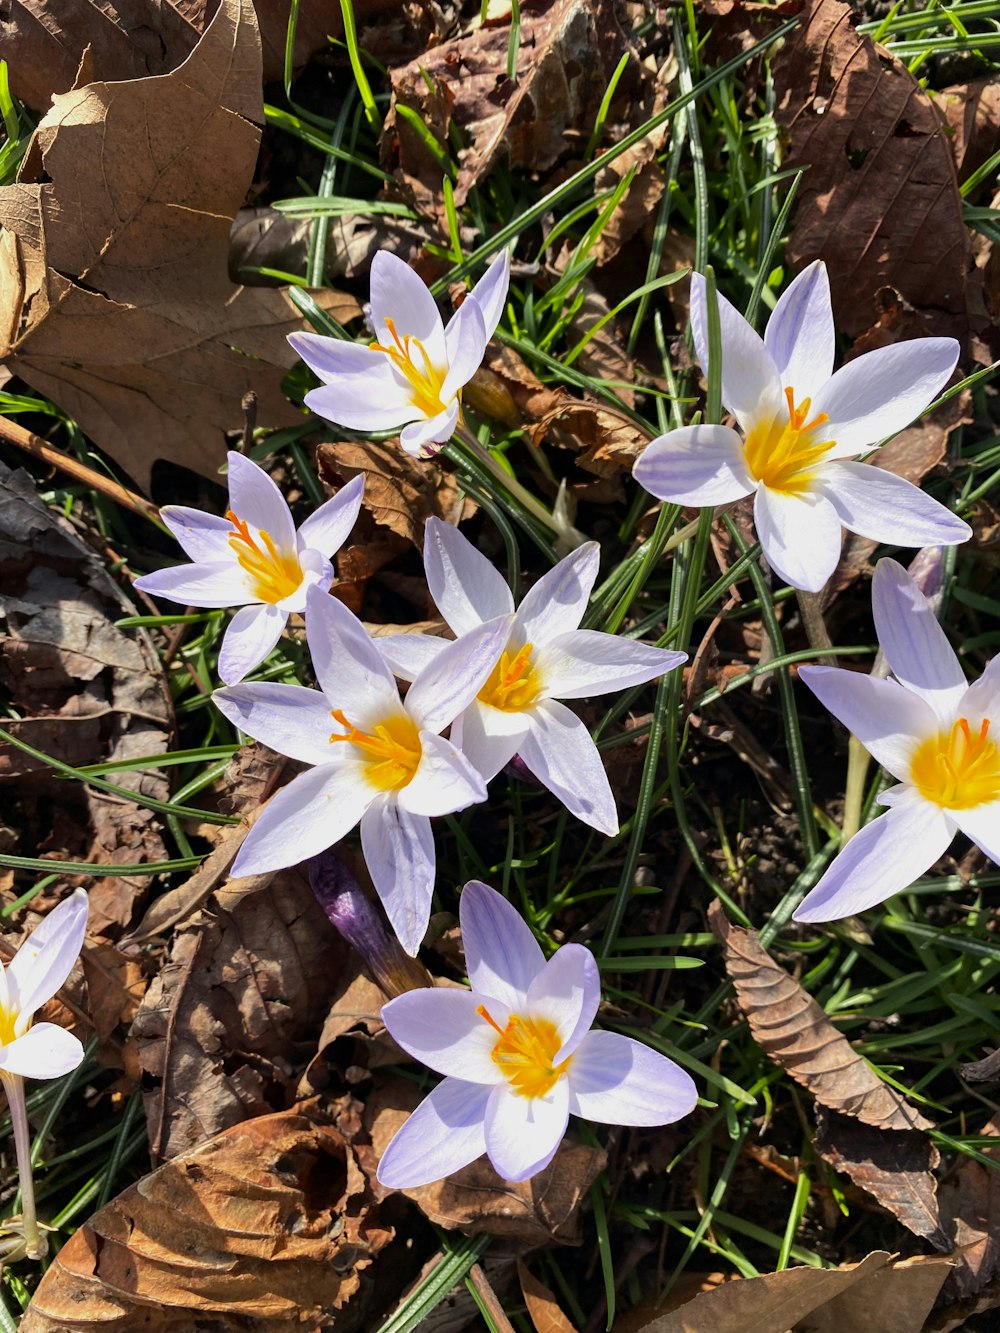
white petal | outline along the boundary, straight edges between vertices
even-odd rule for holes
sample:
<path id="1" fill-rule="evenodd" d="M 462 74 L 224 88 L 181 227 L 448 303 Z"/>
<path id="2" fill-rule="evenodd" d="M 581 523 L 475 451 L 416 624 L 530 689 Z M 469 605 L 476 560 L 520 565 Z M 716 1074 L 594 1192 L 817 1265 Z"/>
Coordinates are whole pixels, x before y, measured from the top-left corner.
<path id="1" fill-rule="evenodd" d="M 20 946 L 15 956 L 8 965 L 5 976 L 9 1002 L 18 1010 L 20 1024 L 27 1022 L 35 1011 L 56 994 L 68 978 L 81 951 L 84 939 L 89 905 L 86 892 L 81 888 L 55 907 Z"/>
<path id="2" fill-rule="evenodd" d="M 912 756 L 920 741 L 937 732 L 938 722 L 933 710 L 921 699 L 897 683 L 842 669 L 823 666 L 805 666 L 800 669 L 800 677 L 832 714 L 856 736 L 877 761 L 901 782 L 909 779 Z"/>
<path id="3" fill-rule="evenodd" d="M 587 1034 L 573 1057 L 567 1073 L 570 1091 L 570 1112 L 592 1121 L 627 1126 L 653 1126 L 672 1123 L 690 1113 L 697 1103 L 697 1089 L 691 1077 L 673 1061 L 637 1041 L 616 1033 L 594 1031 Z"/>
<path id="4" fill-rule="evenodd" d="M 481 311 L 477 303 L 467 298 L 451 320 L 445 332 L 448 363 L 448 371 L 441 387 L 440 400 L 447 404 L 473 376 L 481 364 L 488 340 Z"/>
<path id="5" fill-rule="evenodd" d="M 295 552 L 296 546 L 294 522 L 287 504 L 278 487 L 266 472 L 246 457 L 234 451 L 227 453 L 228 470 L 229 502 L 230 508 L 241 521 L 269 534 L 278 549 Z"/>
<path id="6" fill-rule="evenodd" d="M 179 603 L 183 605 L 204 608 L 228 608 L 257 600 L 246 575 L 232 554 L 228 560 L 205 564 L 181 565 L 164 569 L 142 576 L 134 581 L 134 586 L 150 595 Z"/>
<path id="7" fill-rule="evenodd" d="M 373 365 L 364 377 L 343 380 L 311 390 L 304 397 L 304 404 L 319 417 L 350 429 L 365 432 L 390 431 L 420 415 L 413 404 L 410 392 L 399 384 L 386 358 L 370 352 Z"/>
<path id="8" fill-rule="evenodd" d="M 877 564 L 872 584 L 872 604 L 874 621 L 881 648 L 896 679 L 908 689 L 926 701 L 946 725 L 950 726 L 956 715 L 955 711 L 966 690 L 967 680 L 960 664 L 926 599 L 903 568 L 894 560 L 882 559 Z"/>
<path id="9" fill-rule="evenodd" d="M 537 647 L 560 634 L 577 628 L 587 608 L 600 563 L 600 546 L 595 542 L 587 542 L 562 559 L 536 582 L 523 599 L 516 615 L 516 627 L 524 642 L 531 642 Z"/>
<path id="10" fill-rule="evenodd" d="M 435 875 L 435 851 L 432 829 L 428 818 L 403 812 L 390 794 L 376 798 L 361 820 L 361 840 L 366 863 L 391 925 L 405 950 L 415 957 L 421 943 L 429 920 Z"/>
<path id="11" fill-rule="evenodd" d="M 363 729 L 366 722 L 384 712 L 398 712 L 400 708 L 398 689 L 391 672 L 374 641 L 357 618 L 337 599 L 317 589 L 310 589 L 307 595 L 306 636 L 314 669 L 321 687 L 333 706 L 344 713 L 355 726 Z"/>
<path id="12" fill-rule="evenodd" d="M 507 642 L 511 627 L 511 617 L 503 616 L 472 628 L 455 640 L 447 642 L 432 662 L 419 673 L 408 690 L 405 703 L 407 711 L 423 729 L 438 733 L 453 721 L 475 698 L 499 660 Z"/>
<path id="13" fill-rule="evenodd" d="M 906 889 L 944 853 L 953 837 L 955 826 L 939 808 L 914 795 L 910 799 L 901 801 L 859 831 L 848 843 L 794 913 L 794 920 L 812 923 L 836 920 L 859 913 Z"/>
<path id="14" fill-rule="evenodd" d="M 285 597 L 275 604 L 277 610 L 287 615 L 293 613 L 304 615 L 306 609 L 307 595 L 310 588 L 315 586 L 320 592 L 327 593 L 334 582 L 334 572 L 332 563 L 317 550 L 307 548 L 299 552 L 298 557 L 302 577 L 298 587 Z"/>
<path id="15" fill-rule="evenodd" d="M 1000 799 L 976 807 L 959 810 L 950 810 L 948 813 L 962 832 L 974 842 L 995 864 L 1000 865 Z"/>
<path id="16" fill-rule="evenodd" d="M 567 1080 L 561 1077 L 545 1097 L 528 1098 L 514 1093 L 505 1085 L 493 1087 L 486 1106 L 485 1131 L 486 1149 L 494 1168 L 502 1179 L 513 1182 L 526 1180 L 541 1171 L 554 1157 L 567 1127 L 569 1092 Z"/>
<path id="17" fill-rule="evenodd" d="M 764 341 L 773 358 L 783 385 L 793 387 L 796 405 L 816 395 L 832 374 L 835 351 L 835 336 L 828 274 L 823 260 L 815 260 L 796 277 L 779 299 L 766 327 Z"/>
<path id="18" fill-rule="evenodd" d="M 222 688 L 213 694 L 213 702 L 230 722 L 248 735 L 280 753 L 310 765 L 324 765 L 339 762 L 341 757 L 336 751 L 348 747 L 329 742 L 331 734 L 342 730 L 331 716 L 329 701 L 322 692 L 301 686 L 262 681 Z"/>
<path id="19" fill-rule="evenodd" d="M 969 525 L 918 487 L 888 471 L 868 463 L 837 461 L 825 465 L 819 472 L 819 488 L 832 504 L 844 526 L 860 535 L 882 543 L 918 548 L 931 545 L 953 545 L 966 541 L 973 534 Z"/>
<path id="20" fill-rule="evenodd" d="M 428 731 L 420 731 L 422 754 L 418 766 L 410 781 L 396 793 L 400 809 L 414 815 L 435 816 L 453 813 L 486 800 L 487 794 L 484 780 L 470 762 L 451 741 Z"/>
<path id="21" fill-rule="evenodd" d="M 530 730 L 519 750 L 519 755 L 530 770 L 576 817 L 608 836 L 615 835 L 619 827 L 614 800 L 599 752 L 585 726 L 575 714 L 558 702 L 551 700 L 538 705 L 532 715 Z"/>
<path id="22" fill-rule="evenodd" d="M 633 477 L 651 494 L 672 503 L 699 507 L 726 504 L 752 492 L 757 484 L 747 465 L 740 436 L 729 427 L 718 425 L 696 425 L 674 430 L 652 441 L 633 467 Z"/>
<path id="23" fill-rule="evenodd" d="M 901 430 L 931 403 L 950 378 L 958 359 L 959 344 L 952 338 L 921 338 L 901 342 L 867 352 L 849 362 L 836 372 L 813 400 L 812 413 L 825 412 L 830 423 L 823 427 L 823 436 L 835 440 L 839 448 L 858 452 Z"/>
<path id="24" fill-rule="evenodd" d="M 233 553 L 228 541 L 234 531 L 231 522 L 226 518 L 184 506 L 168 505 L 160 508 L 160 517 L 190 559 L 197 563 L 215 563 L 232 560 Z"/>
<path id="25" fill-rule="evenodd" d="M 531 714 L 527 712 L 510 712 L 498 709 L 474 700 L 452 724 L 451 736 L 454 743 L 466 756 L 485 781 L 489 782 L 516 754 L 529 730 Z"/>
<path id="26" fill-rule="evenodd" d="M 522 1013 L 533 980 L 545 967 L 544 954 L 527 924 L 514 907 L 500 894 L 480 881 L 470 881 L 464 886 L 459 905 L 460 923 L 468 977 L 473 990 L 477 995 L 497 1000 L 509 1010 Z"/>
<path id="27" fill-rule="evenodd" d="M 392 334 L 386 321 L 391 320 L 400 338 L 411 337 L 421 342 L 434 365 L 444 368 L 446 361 L 443 323 L 436 304 L 428 288 L 408 264 L 384 249 L 373 257 L 370 275 L 371 317 L 379 342 L 385 346 L 393 346 Z"/>
<path id="28" fill-rule="evenodd" d="M 492 337 L 503 312 L 509 285 L 510 267 L 510 254 L 505 249 L 491 264 L 480 280 L 474 286 L 467 299 L 475 300 L 481 310 L 487 342 Z"/>
<path id="29" fill-rule="evenodd" d="M 558 949 L 532 981 L 528 989 L 526 1011 L 533 1018 L 543 1018 L 554 1025 L 561 1045 L 552 1061 L 556 1065 L 573 1054 L 592 1026 L 601 997 L 601 984 L 597 964 L 592 953 L 582 945 L 568 944 Z"/>
<path id="30" fill-rule="evenodd" d="M 412 1189 L 445 1178 L 485 1153 L 485 1112 L 491 1088 L 446 1077 L 414 1111 L 389 1143 L 378 1166 L 377 1177 L 382 1186 L 392 1189 Z"/>
<path id="31" fill-rule="evenodd" d="M 459 414 L 459 403 L 456 397 L 442 412 L 429 419 L 420 418 L 404 428 L 400 436 L 400 442 L 405 452 L 416 458 L 429 458 L 438 451 L 434 446 L 446 443 L 454 433 Z"/>
<path id="32" fill-rule="evenodd" d="M 460 635 L 484 622 L 514 612 L 514 602 L 509 586 L 494 564 L 489 560 L 455 527 L 432 517 L 426 522 L 423 555 L 428 586 L 435 604 L 454 633 Z"/>
<path id="33" fill-rule="evenodd" d="M 372 788 L 363 778 L 361 765 L 346 757 L 337 763 L 314 768 L 298 776 L 272 797 L 252 828 L 237 856 L 231 873 L 234 878 L 266 872 L 297 864 L 323 851 L 346 835 L 358 823 L 372 798 Z"/>
<path id="34" fill-rule="evenodd" d="M 773 359 L 762 339 L 724 296 L 718 294 L 722 360 L 721 383 L 723 403 L 736 417 L 745 432 L 760 421 L 770 421 L 784 406 L 781 380 Z M 692 272 L 690 310 L 691 328 L 699 362 L 707 377 L 709 369 L 707 315 L 705 278 Z"/>
<path id="35" fill-rule="evenodd" d="M 971 683 L 968 687 L 958 698 L 956 707 L 947 720 L 951 721 L 955 713 L 960 717 L 964 717 L 977 728 L 983 720 L 987 720 L 1000 731 L 1000 654 L 988 663 L 979 679 Z M 1000 736 L 995 733 L 992 739 L 1000 740 Z"/>
<path id="36" fill-rule="evenodd" d="M 287 614 L 268 604 L 252 604 L 242 608 L 235 614 L 226 631 L 220 651 L 218 667 L 219 676 L 227 684 L 236 684 L 265 659 L 277 643 L 287 622 Z"/>
<path id="37" fill-rule="evenodd" d="M 83 1059 L 84 1051 L 78 1038 L 57 1025 L 45 1022 L 36 1025 L 8 1044 L 0 1046 L 0 1068 L 4 1073 L 31 1078 L 47 1079 L 61 1077 L 76 1068 Z"/>
<path id="38" fill-rule="evenodd" d="M 331 558 L 346 541 L 357 519 L 361 506 L 364 488 L 364 477 L 360 475 L 353 479 L 334 496 L 318 508 L 303 522 L 298 534 L 300 550 L 311 547 L 327 559 Z"/>
<path id="39" fill-rule="evenodd" d="M 491 1057 L 498 1040 L 497 1032 L 478 1010 L 483 1004 L 482 997 L 469 991 L 438 987 L 412 990 L 392 1000 L 381 1009 L 381 1017 L 392 1038 L 409 1054 L 437 1072 L 475 1083 L 496 1084 L 505 1080 L 500 1067 Z M 489 1012 L 496 1024 L 503 1030 L 509 1017 L 509 1010 L 491 1000 Z"/>
<path id="40" fill-rule="evenodd" d="M 801 590 L 819 592 L 832 574 L 839 560 L 842 532 L 840 520 L 829 501 L 819 494 L 789 495 L 760 486 L 755 497 L 755 521 L 762 550 L 772 568 L 786 583 Z"/>
<path id="41" fill-rule="evenodd" d="M 431 634 L 407 633 L 406 634 L 380 635 L 375 640 L 381 654 L 395 676 L 403 681 L 412 681 L 426 667 L 433 663 L 442 649 L 446 646 L 449 640 Z"/>
<path id="42" fill-rule="evenodd" d="M 366 378 L 376 366 L 388 367 L 387 361 L 368 344 L 362 344 L 310 332 L 296 332 L 288 336 L 288 341 L 297 354 L 321 381 L 327 384 L 335 384 L 346 378 Z"/>
<path id="43" fill-rule="evenodd" d="M 589 630 L 574 630 L 554 638 L 542 646 L 534 656 L 534 664 L 543 682 L 546 696 L 559 699 L 590 697 L 649 681 L 677 667 L 688 659 L 685 653 L 660 649 L 615 635 Z"/>

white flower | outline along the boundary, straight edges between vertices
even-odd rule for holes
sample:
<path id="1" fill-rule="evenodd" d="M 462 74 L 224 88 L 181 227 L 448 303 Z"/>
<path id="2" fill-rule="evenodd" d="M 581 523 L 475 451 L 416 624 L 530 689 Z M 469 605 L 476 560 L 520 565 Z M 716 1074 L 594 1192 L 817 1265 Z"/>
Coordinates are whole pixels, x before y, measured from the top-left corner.
<path id="1" fill-rule="evenodd" d="M 963 543 L 972 534 L 968 525 L 917 487 L 886 470 L 849 460 L 901 430 L 928 406 L 948 380 L 958 360 L 959 344 L 952 338 L 925 338 L 905 341 L 860 355 L 833 374 L 835 339 L 827 271 L 818 260 L 801 272 L 777 303 L 762 339 L 726 299 L 719 296 L 722 401 L 735 417 L 744 435 L 723 425 L 697 425 L 672 431 L 651 442 L 632 470 L 638 482 L 655 497 L 684 505 L 716 507 L 754 493 L 755 522 L 762 550 L 773 569 L 791 586 L 814 593 L 823 587 L 839 560 L 842 526 L 872 540 L 909 547 Z M 708 371 L 706 284 L 701 274 L 691 275 L 691 326 L 699 362 Z"/>
<path id="2" fill-rule="evenodd" d="M 440 734 L 481 688 L 509 631 L 506 619 L 489 623 L 453 642 L 412 683 L 404 701 L 377 647 L 356 617 L 337 600 L 312 587 L 307 594 L 306 638 L 321 690 L 262 682 L 234 686 L 215 692 L 214 701 L 231 723 L 275 750 L 312 766 L 273 797 L 252 828 L 233 865 L 233 876 L 261 873 L 305 861 L 338 841 L 360 822 L 362 848 L 372 879 L 400 941 L 412 955 L 418 950 L 428 921 L 434 881 L 435 855 L 430 817 L 454 812 L 486 799 L 484 781 L 460 751 Z"/>
<path id="3" fill-rule="evenodd" d="M 370 310 L 377 341 L 365 346 L 312 333 L 289 334 L 289 343 L 324 384 L 306 394 L 305 403 L 322 418 L 362 432 L 390 430 L 406 423 L 400 437 L 403 448 L 415 457 L 428 456 L 452 436 L 459 418 L 461 390 L 479 367 L 502 312 L 509 281 L 509 256 L 506 251 L 496 258 L 445 327 L 429 289 L 405 262 L 387 251 L 379 251 L 372 261 Z"/>
<path id="4" fill-rule="evenodd" d="M 559 562 L 530 589 L 515 613 L 511 589 L 493 565 L 452 526 L 432 518 L 425 525 L 424 567 L 432 597 L 451 630 L 460 635 L 495 617 L 513 616 L 509 636 L 485 682 L 452 727 L 452 738 L 488 782 L 517 754 L 534 776 L 582 821 L 610 836 L 618 831 L 617 811 L 599 752 L 582 720 L 557 700 L 591 697 L 649 681 L 685 661 L 686 655 L 604 633 L 578 629 L 598 571 L 600 551 L 596 542 L 586 543 Z M 408 679 L 447 647 L 446 641 L 422 634 L 380 638 L 378 646 L 401 679 Z"/>
<path id="5" fill-rule="evenodd" d="M 905 889 L 942 855 L 959 830 L 1000 865 L 1000 658 L 993 658 L 979 680 L 970 684 L 923 594 L 897 562 L 885 559 L 878 562 L 873 582 L 873 611 L 880 644 L 895 680 L 884 680 L 842 669 L 818 666 L 800 668 L 800 676 L 816 695 L 898 782 L 878 798 L 889 811 L 862 828 L 847 844 L 794 914 L 797 921 L 824 922 L 856 914 Z"/>
<path id="6" fill-rule="evenodd" d="M 548 962 L 525 922 L 508 902 L 483 882 L 467 883 L 460 899 L 460 922 L 471 989 L 433 988 L 409 991 L 383 1006 L 382 1017 L 391 1036 L 403 1049 L 445 1077 L 396 1133 L 379 1162 L 378 1181 L 390 1188 L 413 1188 L 448 1176 L 486 1152 L 496 1172 L 507 1181 L 522 1181 L 542 1170 L 556 1153 L 571 1113 L 599 1123 L 654 1127 L 678 1120 L 694 1108 L 698 1093 L 690 1076 L 670 1060 L 624 1035 L 590 1030 L 600 1001 L 600 981 L 594 956 L 580 944 L 560 947 Z"/>
<path id="7" fill-rule="evenodd" d="M 290 614 L 304 612 L 307 590 L 314 586 L 325 592 L 335 579 L 331 559 L 347 538 L 357 518 L 362 499 L 363 477 L 356 478 L 305 520 L 298 532 L 280 490 L 264 471 L 240 453 L 228 453 L 229 505 L 225 518 L 183 506 L 165 506 L 159 513 L 192 562 L 143 576 L 134 582 L 141 591 L 186 605 L 210 608 L 241 607 L 228 626 L 219 655 L 219 675 L 226 684 L 236 683 L 268 656 L 280 637 Z"/>

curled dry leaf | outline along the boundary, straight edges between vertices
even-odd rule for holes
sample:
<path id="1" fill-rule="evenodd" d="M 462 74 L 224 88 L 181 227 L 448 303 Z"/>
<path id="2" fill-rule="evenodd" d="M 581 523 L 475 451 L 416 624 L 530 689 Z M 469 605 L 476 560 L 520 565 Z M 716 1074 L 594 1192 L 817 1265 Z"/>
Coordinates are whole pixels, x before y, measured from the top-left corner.
<path id="1" fill-rule="evenodd" d="M 819 1004 L 765 952 L 756 933 L 730 924 L 717 900 L 709 909 L 709 923 L 723 947 L 726 972 L 734 986 L 738 1002 L 748 1020 L 753 1037 L 769 1057 L 828 1108 L 885 1130 L 928 1129 L 933 1124 L 882 1081 L 826 1016 Z"/>
<path id="2" fill-rule="evenodd" d="M 83 1225 L 61 1249 L 39 1286 L 21 1322 L 22 1333 L 127 1333 L 142 1328 L 147 1333 L 250 1333 L 294 1333 L 298 1330 L 360 1327 L 343 1311 L 360 1287 L 360 1273 L 391 1238 L 369 1203 L 364 1178 L 337 1130 L 285 1112 L 234 1127 L 142 1178 Z"/>
<path id="3" fill-rule="evenodd" d="M 536 1333 L 576 1333 L 574 1327 L 564 1314 L 551 1290 L 531 1273 L 524 1261 L 518 1260 L 517 1271 L 522 1294 L 528 1314 Z"/>
<path id="4" fill-rule="evenodd" d="M 962 1299 L 975 1295 L 1000 1276 L 1000 1141 L 997 1148 L 981 1147 L 978 1151 L 998 1165 L 991 1167 L 969 1156 L 961 1155 L 939 1189 L 940 1208 L 945 1227 L 958 1253 L 956 1268 L 947 1288 L 952 1297 Z M 982 1135 L 1000 1137 L 1000 1112 L 979 1131 Z"/>

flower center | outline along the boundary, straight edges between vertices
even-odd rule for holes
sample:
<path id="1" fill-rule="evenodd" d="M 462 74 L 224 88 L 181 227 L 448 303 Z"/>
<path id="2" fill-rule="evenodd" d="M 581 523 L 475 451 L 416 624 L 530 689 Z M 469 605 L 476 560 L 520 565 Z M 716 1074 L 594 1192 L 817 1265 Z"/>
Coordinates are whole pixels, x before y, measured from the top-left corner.
<path id="1" fill-rule="evenodd" d="M 827 413 L 818 413 L 809 421 L 811 398 L 805 398 L 799 407 L 795 406 L 793 388 L 785 388 L 789 414 L 788 421 L 784 424 L 778 419 L 756 425 L 748 432 L 744 444 L 745 458 L 754 478 L 769 489 L 796 495 L 808 490 L 813 478 L 813 468 L 834 445 L 835 441 L 811 439 L 820 426 L 829 420 Z"/>
<path id="2" fill-rule="evenodd" d="M 331 716 L 346 729 L 346 733 L 332 733 L 329 739 L 331 743 L 348 742 L 361 752 L 366 764 L 366 778 L 378 791 L 393 791 L 405 786 L 412 780 L 422 756 L 422 748 L 417 727 L 405 713 L 394 714 L 375 726 L 370 733 L 360 731 L 347 719 L 341 709 L 332 710 Z"/>
<path id="3" fill-rule="evenodd" d="M 385 320 L 394 344 L 387 346 L 375 342 L 370 345 L 371 349 L 386 355 L 394 367 L 405 377 L 411 388 L 411 400 L 416 408 L 429 419 L 444 411 L 446 407 L 440 395 L 446 374 L 433 364 L 422 342 L 411 335 L 400 337 L 391 318 Z M 414 352 L 414 348 L 419 357 L 419 365 Z"/>
<path id="4" fill-rule="evenodd" d="M 554 1066 L 553 1061 L 561 1045 L 555 1025 L 548 1020 L 511 1014 L 505 1029 L 499 1026 L 484 1006 L 480 1005 L 476 1011 L 500 1034 L 491 1056 L 517 1095 L 532 1098 L 546 1095 L 569 1066 L 571 1057 Z"/>
<path id="5" fill-rule="evenodd" d="M 238 518 L 231 509 L 226 514 L 234 530 L 228 541 L 240 565 L 251 577 L 255 594 L 262 602 L 276 604 L 297 590 L 303 580 L 303 572 L 296 554 L 278 550 L 267 530 L 259 529 L 256 540 L 246 522 Z"/>
<path id="6" fill-rule="evenodd" d="M 505 650 L 478 695 L 479 701 L 503 711 L 514 712 L 525 710 L 533 705 L 541 692 L 541 683 L 538 672 L 531 662 L 532 644 L 528 642 L 513 655 Z"/>
<path id="7" fill-rule="evenodd" d="M 942 807 L 954 809 L 967 809 L 1000 799 L 1000 747 L 988 737 L 990 720 L 983 720 L 977 733 L 973 733 L 967 720 L 962 718 L 953 724 L 948 733 L 939 733 L 921 743 L 914 755 L 911 765 L 911 780 L 925 799 Z"/>
<path id="8" fill-rule="evenodd" d="M 17 1037 L 16 1027 L 19 1015 L 16 1011 L 11 1011 L 0 1005 L 0 1047 L 9 1045 Z"/>

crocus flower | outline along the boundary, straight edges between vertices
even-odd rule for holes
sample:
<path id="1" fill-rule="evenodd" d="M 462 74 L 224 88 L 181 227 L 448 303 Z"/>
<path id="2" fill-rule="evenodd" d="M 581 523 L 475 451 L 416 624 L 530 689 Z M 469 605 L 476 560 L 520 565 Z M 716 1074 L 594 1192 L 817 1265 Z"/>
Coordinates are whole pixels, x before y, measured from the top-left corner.
<path id="1" fill-rule="evenodd" d="M 362 849 L 376 889 L 400 941 L 411 955 L 417 952 L 429 918 L 436 860 L 430 817 L 455 812 L 487 798 L 483 779 L 455 745 L 439 735 L 482 687 L 508 633 L 507 620 L 492 621 L 455 641 L 413 681 L 404 701 L 373 639 L 347 607 L 316 588 L 307 591 L 306 638 L 320 689 L 264 682 L 235 685 L 216 692 L 213 699 L 226 717 L 241 730 L 275 750 L 311 766 L 272 798 L 245 840 L 232 868 L 235 876 L 261 873 L 302 862 L 337 842 L 360 822 Z"/>
<path id="2" fill-rule="evenodd" d="M 629 1126 L 658 1126 L 676 1121 L 694 1109 L 698 1094 L 690 1076 L 672 1061 L 622 1034 L 590 1030 L 600 1001 L 600 981 L 594 956 L 584 946 L 569 944 L 559 948 L 548 962 L 525 922 L 503 897 L 481 882 L 467 883 L 460 899 L 460 923 L 471 990 L 439 988 L 408 992 L 383 1006 L 382 1017 L 391 1036 L 406 1051 L 445 1077 L 395 1134 L 378 1164 L 378 1180 L 389 1188 L 414 1188 L 451 1174 L 486 1152 L 495 1171 L 506 1181 L 522 1181 L 542 1170 L 555 1155 L 571 1113 L 592 1121 Z"/>
<path id="3" fill-rule="evenodd" d="M 347 538 L 357 518 L 362 499 L 363 477 L 355 478 L 307 518 L 297 532 L 288 506 L 277 486 L 263 470 L 241 454 L 228 453 L 229 504 L 225 518 L 184 506 L 165 506 L 159 514 L 193 563 L 145 574 L 134 582 L 139 590 L 185 605 L 209 608 L 241 607 L 226 630 L 219 657 L 219 675 L 226 684 L 235 684 L 266 658 L 280 637 L 290 614 L 304 612 L 307 590 L 314 586 L 325 592 L 335 579 L 331 558 Z"/>
<path id="4" fill-rule="evenodd" d="M 10 1262 L 24 1253 L 30 1258 L 42 1258 L 48 1245 L 38 1226 L 35 1208 L 29 1131 L 24 1089 L 24 1078 L 53 1079 L 67 1074 L 79 1065 L 85 1052 L 76 1036 L 49 1022 L 33 1023 L 34 1013 L 64 985 L 82 949 L 88 911 L 87 893 L 80 888 L 51 911 L 24 942 L 6 968 L 0 962 L 0 1077 L 11 1112 L 22 1199 L 22 1215 L 16 1225 L 6 1224 L 3 1230 L 12 1233 L 0 1246 L 3 1261 Z"/>
<path id="5" fill-rule="evenodd" d="M 798 921 L 823 922 L 856 914 L 905 889 L 943 854 L 957 831 L 964 833 L 994 861 L 1000 864 L 1000 658 L 992 659 L 980 679 L 970 685 L 927 601 L 903 568 L 891 559 L 878 562 L 873 582 L 873 612 L 881 648 L 895 679 L 885 680 L 837 668 L 814 666 L 800 668 L 800 677 L 826 706 L 898 782 L 878 798 L 889 810 L 861 829 L 847 844 L 794 914 Z"/>
<path id="6" fill-rule="evenodd" d="M 708 423 L 674 430 L 651 442 L 635 465 L 633 474 L 645 489 L 663 500 L 690 506 L 721 506 L 753 493 L 756 527 L 762 550 L 773 569 L 791 586 L 816 593 L 823 587 L 839 560 L 842 527 L 876 541 L 907 547 L 965 542 L 972 533 L 967 524 L 919 489 L 891 472 L 850 460 L 902 429 L 927 407 L 948 380 L 958 359 L 959 344 L 949 337 L 908 340 L 860 355 L 832 374 L 835 340 L 827 271 L 818 260 L 801 272 L 778 301 L 762 339 L 727 300 L 719 295 L 722 400 L 743 431 Z M 701 274 L 691 275 L 691 326 L 698 360 L 708 370 L 706 284 Z"/>
<path id="7" fill-rule="evenodd" d="M 506 251 L 496 258 L 445 327 L 436 304 L 426 285 L 406 263 L 388 251 L 378 252 L 371 263 L 370 316 L 377 340 L 365 346 L 312 333 L 289 334 L 290 344 L 323 383 L 305 396 L 305 404 L 324 419 L 361 432 L 387 431 L 403 425 L 401 443 L 406 452 L 421 458 L 436 452 L 433 446 L 449 440 L 459 419 L 461 390 L 479 367 L 502 312 L 509 281 L 509 256 Z"/>
<path id="8" fill-rule="evenodd" d="M 511 589 L 493 565 L 452 526 L 432 518 L 425 527 L 424 563 L 431 595 L 449 627 L 458 635 L 496 617 L 513 615 L 509 634 L 488 677 L 452 728 L 452 738 L 488 782 L 517 754 L 532 774 L 581 820 L 609 836 L 618 831 L 617 811 L 599 752 L 583 722 L 559 700 L 591 697 L 648 681 L 686 661 L 686 655 L 604 633 L 578 629 L 598 570 L 599 546 L 589 541 L 559 562 L 532 587 L 515 613 Z M 446 641 L 425 635 L 401 635 L 379 639 L 379 647 L 397 675 L 406 680 L 446 648 Z"/>

